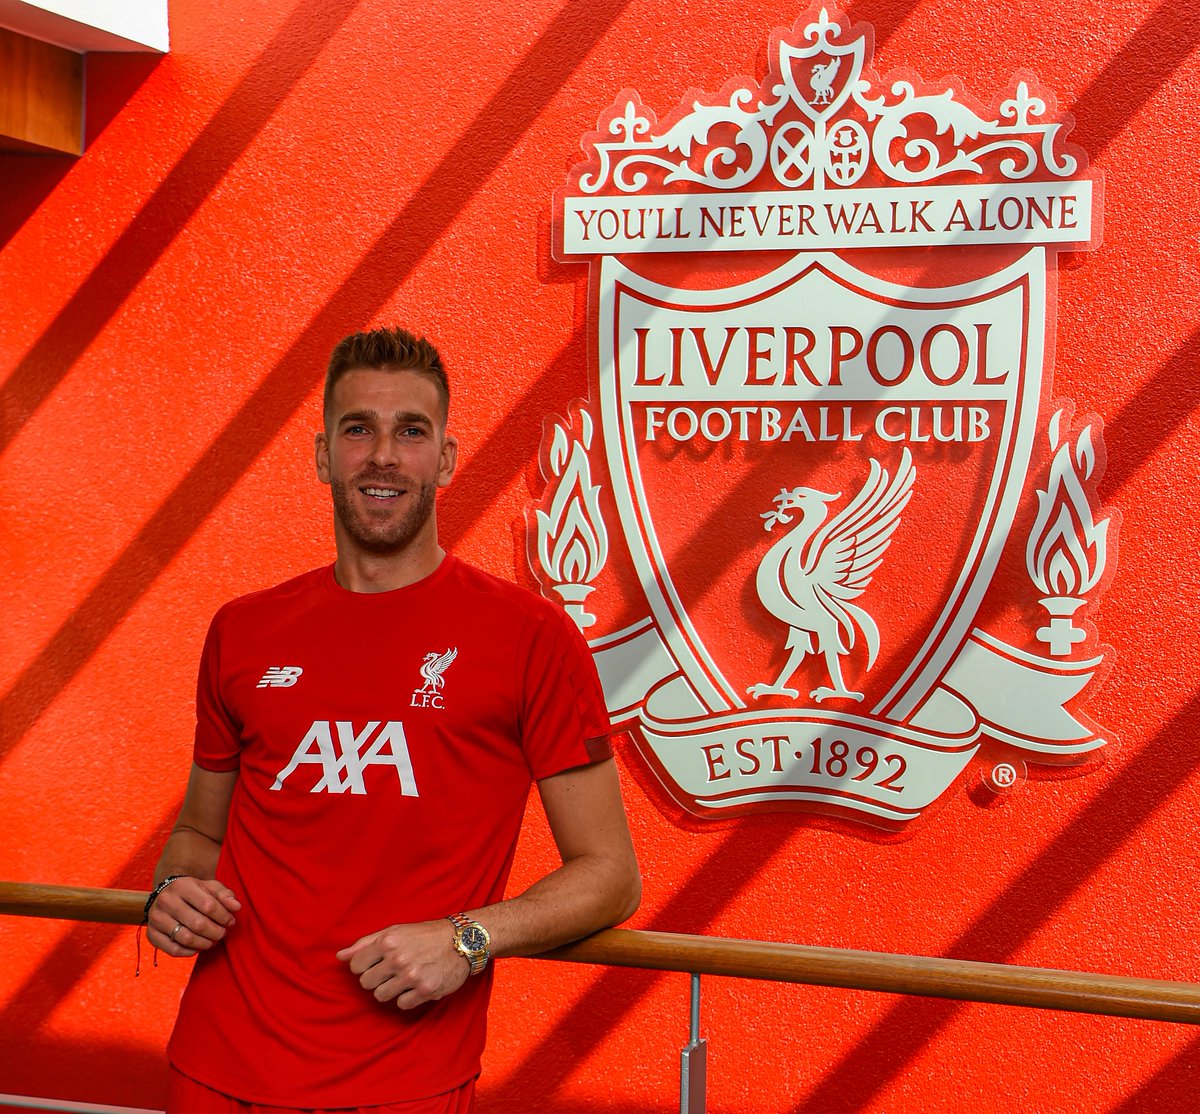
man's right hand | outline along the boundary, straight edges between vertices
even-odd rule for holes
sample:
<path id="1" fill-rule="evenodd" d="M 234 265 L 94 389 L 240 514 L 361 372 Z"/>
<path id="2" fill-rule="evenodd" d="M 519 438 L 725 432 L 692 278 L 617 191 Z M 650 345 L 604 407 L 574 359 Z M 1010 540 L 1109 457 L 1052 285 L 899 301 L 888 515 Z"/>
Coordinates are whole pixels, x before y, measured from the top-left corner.
<path id="1" fill-rule="evenodd" d="M 188 876 L 178 878 L 161 892 L 151 908 L 147 928 L 147 938 L 153 946 L 173 957 L 189 957 L 214 946 L 223 940 L 241 906 L 231 890 L 215 879 L 204 880 Z"/>

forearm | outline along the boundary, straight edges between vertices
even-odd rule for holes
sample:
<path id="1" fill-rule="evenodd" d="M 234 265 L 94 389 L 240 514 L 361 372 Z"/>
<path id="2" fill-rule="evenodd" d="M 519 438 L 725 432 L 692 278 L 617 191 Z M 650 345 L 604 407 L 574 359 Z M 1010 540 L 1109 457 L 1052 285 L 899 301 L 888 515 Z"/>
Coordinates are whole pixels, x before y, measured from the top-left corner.
<path id="1" fill-rule="evenodd" d="M 563 864 L 516 897 L 477 912 L 476 918 L 491 934 L 493 956 L 533 955 L 625 920 L 637 909 L 641 893 L 641 881 L 621 799 L 615 763 L 611 760 L 567 771 L 539 782 L 539 790 Z"/>
<path id="2" fill-rule="evenodd" d="M 219 944 L 233 925 L 241 906 L 233 892 L 214 878 L 228 817 L 230 801 L 237 776 L 236 772 L 211 772 L 193 764 L 188 790 L 178 821 L 166 843 L 155 872 L 155 885 L 172 876 L 179 877 L 159 892 L 149 910 L 147 937 L 155 947 L 175 957 L 190 956 Z"/>
<path id="3" fill-rule="evenodd" d="M 214 879 L 238 772 L 213 772 L 193 764 L 184 802 L 173 830 L 165 845 L 153 877 L 156 884 L 171 875 L 181 875 L 208 880 Z"/>
<path id="4" fill-rule="evenodd" d="M 182 875 L 204 879 L 214 879 L 221 846 L 220 842 L 192 828 L 180 825 L 175 828 L 165 845 L 154 874 L 155 884 L 172 875 Z"/>
<path id="5" fill-rule="evenodd" d="M 641 894 L 641 883 L 635 860 L 631 853 L 603 858 L 586 856 L 570 860 L 532 885 L 520 895 L 484 908 L 464 911 L 485 926 L 491 937 L 491 953 L 496 958 L 537 954 L 624 921 L 637 909 Z"/>
<path id="6" fill-rule="evenodd" d="M 538 788 L 563 864 L 513 898 L 473 913 L 491 935 L 493 956 L 514 956 L 535 954 L 626 920 L 637 908 L 641 894 L 641 883 L 635 854 L 624 812 L 615 762 L 611 759 L 571 770 L 539 781 Z"/>

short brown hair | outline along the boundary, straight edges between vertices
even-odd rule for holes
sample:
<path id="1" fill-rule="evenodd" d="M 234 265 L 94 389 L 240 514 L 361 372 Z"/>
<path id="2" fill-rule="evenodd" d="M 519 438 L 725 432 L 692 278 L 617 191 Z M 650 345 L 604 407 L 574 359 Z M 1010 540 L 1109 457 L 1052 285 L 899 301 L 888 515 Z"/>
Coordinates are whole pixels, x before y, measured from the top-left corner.
<path id="1" fill-rule="evenodd" d="M 328 416 L 336 383 L 346 372 L 354 370 L 418 371 L 431 377 L 437 388 L 444 420 L 448 418 L 450 395 L 448 380 L 444 365 L 436 347 L 424 337 L 399 327 L 391 327 L 353 333 L 342 339 L 333 349 L 326 372 L 323 409 Z"/>

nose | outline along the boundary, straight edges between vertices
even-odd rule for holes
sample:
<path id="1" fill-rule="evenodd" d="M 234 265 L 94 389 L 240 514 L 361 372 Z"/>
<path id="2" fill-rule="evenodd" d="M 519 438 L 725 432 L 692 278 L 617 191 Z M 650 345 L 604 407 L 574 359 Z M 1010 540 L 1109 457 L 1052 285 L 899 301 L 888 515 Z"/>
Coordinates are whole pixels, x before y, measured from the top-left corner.
<path id="1" fill-rule="evenodd" d="M 384 432 L 380 432 L 372 441 L 370 457 L 373 465 L 379 468 L 384 469 L 395 467 L 399 460 L 398 446 L 395 438 Z"/>

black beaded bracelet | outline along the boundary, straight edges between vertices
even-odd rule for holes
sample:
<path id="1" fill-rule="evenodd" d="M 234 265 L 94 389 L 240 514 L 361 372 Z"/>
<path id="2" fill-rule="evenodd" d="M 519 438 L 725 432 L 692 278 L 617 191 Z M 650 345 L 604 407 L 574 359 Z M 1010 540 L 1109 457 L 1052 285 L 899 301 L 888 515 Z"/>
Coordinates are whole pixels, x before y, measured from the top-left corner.
<path id="1" fill-rule="evenodd" d="M 175 874 L 167 877 L 158 883 L 150 893 L 144 907 L 143 914 L 142 925 L 148 924 L 148 920 L 151 909 L 158 896 L 169 886 L 175 881 L 188 876 L 180 874 Z"/>

